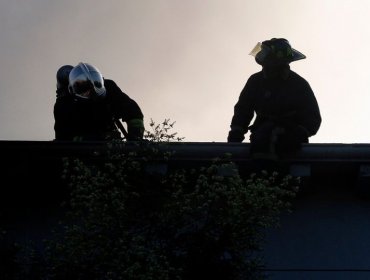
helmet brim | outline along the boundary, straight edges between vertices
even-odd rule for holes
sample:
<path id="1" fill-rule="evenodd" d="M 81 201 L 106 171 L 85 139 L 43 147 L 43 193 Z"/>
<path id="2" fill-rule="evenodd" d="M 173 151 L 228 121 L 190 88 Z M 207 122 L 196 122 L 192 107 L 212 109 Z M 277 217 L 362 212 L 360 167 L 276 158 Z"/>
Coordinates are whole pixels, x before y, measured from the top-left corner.
<path id="1" fill-rule="evenodd" d="M 290 57 L 289 62 L 297 61 L 298 60 L 304 59 L 307 57 L 304 54 L 293 48 L 292 49 L 292 54 L 293 54 L 291 58 Z"/>
<path id="2" fill-rule="evenodd" d="M 291 48 L 292 52 L 292 56 L 284 60 L 288 63 L 296 61 L 303 59 L 307 58 L 306 57 L 304 54 L 297 50 L 293 48 Z M 258 42 L 254 48 L 250 51 L 249 55 L 251 55 L 256 58 L 256 57 L 262 50 L 262 43 L 260 42 Z M 259 64 L 261 64 L 260 62 Z"/>

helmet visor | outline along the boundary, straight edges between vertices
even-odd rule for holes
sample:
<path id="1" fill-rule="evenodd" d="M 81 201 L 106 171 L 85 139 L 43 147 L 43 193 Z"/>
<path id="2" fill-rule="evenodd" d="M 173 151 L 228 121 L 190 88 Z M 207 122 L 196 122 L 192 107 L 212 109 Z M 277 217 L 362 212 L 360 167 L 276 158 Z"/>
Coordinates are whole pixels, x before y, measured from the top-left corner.
<path id="1" fill-rule="evenodd" d="M 98 97 L 105 97 L 105 92 L 104 81 L 102 75 L 97 71 L 87 68 L 82 62 L 79 66 L 73 69 L 70 74 L 69 77 L 70 86 L 74 94 L 79 97 L 85 98 L 89 98 L 94 95 Z"/>
<path id="2" fill-rule="evenodd" d="M 77 95 L 84 95 L 89 92 L 95 89 L 90 81 L 86 81 L 78 80 L 80 81 L 76 81 L 73 86 L 74 93 Z"/>
<path id="3" fill-rule="evenodd" d="M 253 48 L 249 54 L 250 55 L 254 56 L 255 58 L 256 56 L 262 49 L 262 43 L 260 42 L 258 42 L 254 48 Z"/>

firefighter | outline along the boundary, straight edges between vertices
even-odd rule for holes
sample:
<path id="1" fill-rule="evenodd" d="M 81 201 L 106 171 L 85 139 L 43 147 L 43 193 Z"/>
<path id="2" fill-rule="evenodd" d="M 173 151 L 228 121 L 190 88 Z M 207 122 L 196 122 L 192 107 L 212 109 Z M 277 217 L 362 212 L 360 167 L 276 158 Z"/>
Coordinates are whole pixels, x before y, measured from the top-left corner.
<path id="1" fill-rule="evenodd" d="M 288 40 L 281 38 L 273 38 L 257 44 L 250 54 L 254 56 L 257 63 L 262 66 L 262 70 L 250 76 L 244 87 L 234 108 L 234 114 L 232 118 L 227 140 L 231 142 L 241 142 L 245 139 L 244 135 L 250 130 L 250 150 L 252 158 L 261 158 L 275 160 L 279 159 L 284 154 L 296 151 L 300 148 L 301 143 L 309 143 L 308 138 L 316 134 L 321 124 L 321 116 L 318 104 L 312 89 L 307 81 L 289 68 L 291 62 L 307 58 L 304 54 L 292 48 Z M 255 120 L 251 126 L 250 123 L 255 116 Z"/>
<path id="2" fill-rule="evenodd" d="M 81 63 L 69 70 L 68 79 L 68 101 L 61 103 L 62 99 L 57 99 L 54 109 L 55 125 L 55 140 L 71 140 L 96 141 L 118 139 L 122 139 L 122 134 L 128 141 L 142 140 L 144 132 L 143 114 L 138 104 L 120 89 L 114 81 L 109 79 L 104 79 L 100 71 L 94 66 L 88 63 Z M 121 122 L 127 123 L 127 132 Z"/>
<path id="3" fill-rule="evenodd" d="M 54 113 L 54 122 L 55 140 L 71 140 L 73 137 L 72 127 L 74 126 L 73 118 L 74 96 L 70 93 L 68 88 L 69 84 L 69 75 L 74 66 L 70 65 L 62 65 L 58 70 L 56 76 L 57 81 L 56 88 L 56 100 L 54 104 L 53 115 Z"/>

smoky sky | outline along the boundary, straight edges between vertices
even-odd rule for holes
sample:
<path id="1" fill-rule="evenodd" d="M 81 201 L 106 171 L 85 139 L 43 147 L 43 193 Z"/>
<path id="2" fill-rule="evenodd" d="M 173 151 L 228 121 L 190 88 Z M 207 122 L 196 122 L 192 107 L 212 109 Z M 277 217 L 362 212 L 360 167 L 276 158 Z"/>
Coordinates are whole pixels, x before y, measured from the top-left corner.
<path id="1" fill-rule="evenodd" d="M 307 79 L 314 91 L 319 103 L 323 118 L 323 125 L 311 142 L 366 142 L 370 140 L 370 132 L 362 129 L 370 117 L 369 104 L 369 74 L 366 66 L 370 59 L 366 51 L 370 38 L 370 33 L 367 29 L 370 10 L 366 1 L 356 1 L 356 6 L 345 0 L 331 1 L 277 0 L 265 1 L 223 0 L 188 1 L 172 0 L 99 1 L 91 0 L 74 1 L 68 0 L 3 0 L 0 5 L 0 140 L 50 140 L 54 138 L 52 109 L 55 99 L 55 74 L 60 65 L 87 62 L 97 66 L 105 77 L 115 80 L 122 90 L 138 102 L 144 112 L 146 128 L 151 118 L 158 123 L 168 118 L 176 122 L 174 129 L 188 141 L 225 141 L 236 101 L 248 77 L 261 69 L 248 54 L 257 42 L 274 37 L 286 37 L 293 46 L 306 55 L 307 59 L 291 65 L 292 69 Z"/>

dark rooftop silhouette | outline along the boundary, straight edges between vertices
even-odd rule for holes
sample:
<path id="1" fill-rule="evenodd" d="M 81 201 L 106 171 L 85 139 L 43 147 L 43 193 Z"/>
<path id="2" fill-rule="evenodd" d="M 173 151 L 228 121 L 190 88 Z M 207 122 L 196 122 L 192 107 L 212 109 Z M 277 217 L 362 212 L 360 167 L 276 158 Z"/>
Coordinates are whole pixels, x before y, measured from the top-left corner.
<path id="1" fill-rule="evenodd" d="M 370 257 L 368 253 L 370 246 L 370 203 L 370 144 L 340 144 L 332 143 L 314 144 L 304 144 L 300 153 L 282 160 L 289 168 L 291 174 L 307 180 L 301 195 L 296 200 L 292 214 L 282 217 L 282 227 L 269 233 L 265 249 L 266 269 L 273 279 L 331 279 L 345 276 L 349 279 L 370 279 Z M 2 226 L 6 225 L 19 240 L 32 236 L 37 236 L 42 239 L 46 229 L 53 223 L 58 215 L 60 202 L 69 194 L 65 184 L 61 179 L 62 161 L 64 157 L 76 156 L 91 160 L 100 159 L 106 151 L 105 143 L 99 142 L 86 143 L 43 141 L 0 141 L 1 164 L 0 169 L 2 179 L 0 201 Z M 239 166 L 241 171 L 250 164 L 249 143 L 193 142 L 172 142 L 163 144 L 162 149 L 175 152 L 169 162 L 159 162 L 153 163 L 163 172 L 172 164 L 180 167 L 201 165 L 229 154 L 231 159 Z M 139 147 L 135 144 L 117 145 L 118 149 L 134 150 Z"/>

